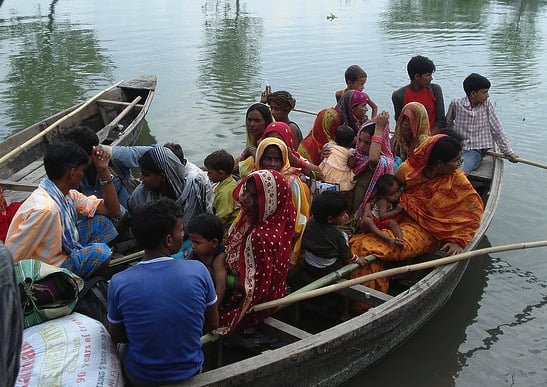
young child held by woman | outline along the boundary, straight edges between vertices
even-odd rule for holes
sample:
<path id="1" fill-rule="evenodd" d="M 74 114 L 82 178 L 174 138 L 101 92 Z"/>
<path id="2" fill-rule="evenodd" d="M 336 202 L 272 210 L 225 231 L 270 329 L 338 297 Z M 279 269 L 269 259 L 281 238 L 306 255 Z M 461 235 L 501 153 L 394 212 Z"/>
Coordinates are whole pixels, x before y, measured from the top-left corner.
<path id="1" fill-rule="evenodd" d="M 338 126 L 335 130 L 335 142 L 330 142 L 328 146 L 330 150 L 329 155 L 320 163 L 319 167 L 323 176 L 323 180 L 328 183 L 339 184 L 340 190 L 348 200 L 351 200 L 351 192 L 355 184 L 354 179 L 354 173 L 352 168 L 348 165 L 348 161 L 355 151 L 353 148 L 355 137 L 353 129 L 348 126 Z"/>
<path id="2" fill-rule="evenodd" d="M 226 288 L 227 270 L 225 266 L 225 246 L 223 243 L 223 226 L 221 221 L 218 216 L 208 213 L 202 213 L 191 220 L 186 228 L 186 230 L 192 243 L 192 251 L 187 259 L 199 260 L 205 265 L 211 275 L 215 288 L 219 304 L 221 303 L 225 294 Z"/>
<path id="3" fill-rule="evenodd" d="M 365 215 L 361 221 L 361 230 L 364 232 L 371 232 L 377 235 L 391 244 L 403 247 L 402 231 L 398 223 L 401 219 L 403 210 L 399 203 L 401 193 L 400 186 L 394 175 L 390 174 L 384 174 L 378 178 L 376 185 L 376 195 L 366 204 L 370 207 L 370 211 L 365 211 Z M 395 237 L 393 237 L 381 230 L 389 228 Z M 371 215 L 366 217 L 367 213 Z"/>

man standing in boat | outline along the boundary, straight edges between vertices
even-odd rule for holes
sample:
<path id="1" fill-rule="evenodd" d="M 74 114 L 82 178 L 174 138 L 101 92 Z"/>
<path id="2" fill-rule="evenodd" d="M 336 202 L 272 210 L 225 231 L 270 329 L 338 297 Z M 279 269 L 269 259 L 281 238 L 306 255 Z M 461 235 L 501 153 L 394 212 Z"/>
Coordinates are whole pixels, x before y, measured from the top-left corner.
<path id="1" fill-rule="evenodd" d="M 6 246 L 11 252 L 15 261 L 31 258 L 38 259 L 55 266 L 67 268 L 85 280 L 109 263 L 111 250 L 107 244 L 117 236 L 117 232 L 109 217 L 117 217 L 120 213 L 120 206 L 108 167 L 110 155 L 101 147 L 94 147 L 90 157 L 81 147 L 71 142 L 54 142 L 45 150 L 44 165 L 47 177 L 41 181 L 39 186 L 22 205 L 14 216 L 6 237 Z M 93 196 L 86 196 L 77 191 L 89 162 L 94 164 L 102 186 L 104 200 Z"/>

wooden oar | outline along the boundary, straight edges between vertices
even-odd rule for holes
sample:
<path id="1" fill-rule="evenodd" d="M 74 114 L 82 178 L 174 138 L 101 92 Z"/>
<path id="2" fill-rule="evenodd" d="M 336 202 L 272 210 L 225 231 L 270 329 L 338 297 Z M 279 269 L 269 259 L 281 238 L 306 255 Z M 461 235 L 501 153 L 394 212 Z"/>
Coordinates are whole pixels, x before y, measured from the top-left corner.
<path id="1" fill-rule="evenodd" d="M 119 81 L 117 83 L 98 93 L 74 110 L 68 114 L 62 117 L 46 128 L 38 134 L 17 147 L 0 158 L 0 164 L 4 163 L 7 160 L 18 154 L 31 145 L 35 143 L 56 127 L 61 123 L 72 117 L 81 111 L 105 93 L 115 88 L 124 81 Z"/>
<path id="2" fill-rule="evenodd" d="M 540 168 L 547 169 L 547 165 L 537 162 L 525 159 L 518 157 L 515 162 L 520 162 L 526 164 L 532 165 Z M 507 156 L 501 153 L 491 151 L 487 151 L 486 154 L 496 157 L 505 159 L 509 160 L 511 159 Z"/>
<path id="3" fill-rule="evenodd" d="M 294 295 L 292 294 L 283 298 L 255 305 L 252 310 L 259 311 L 292 303 L 330 293 L 365 282 L 409 272 L 440 266 L 486 254 L 530 248 L 542 247 L 547 246 L 547 240 L 542 241 L 529 242 L 498 246 L 475 250 L 422 263 L 409 265 L 391 269 L 359 277 L 336 284 L 330 285 L 303 293 Z"/>

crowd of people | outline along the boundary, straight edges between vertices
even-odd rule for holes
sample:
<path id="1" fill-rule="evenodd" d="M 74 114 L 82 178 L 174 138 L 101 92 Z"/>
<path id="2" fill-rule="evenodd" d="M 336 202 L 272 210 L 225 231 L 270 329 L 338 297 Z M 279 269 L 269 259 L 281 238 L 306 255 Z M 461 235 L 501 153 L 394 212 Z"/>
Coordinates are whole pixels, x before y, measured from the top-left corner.
<path id="1" fill-rule="evenodd" d="M 112 277 L 108 297 L 108 317 L 113 341 L 126 344 L 123 353 L 125 376 L 135 385 L 184 380 L 199 372 L 204 362 L 198 337 L 210 331 L 224 336 L 237 329 L 259 325 L 276 310 L 254 311 L 252 306 L 287 295 L 287 278 L 302 269 L 312 281 L 352 261 L 361 264 L 360 274 L 383 269 L 381 261 L 409 259 L 439 249 L 449 254 L 462 253 L 479 227 L 484 205 L 466 176 L 479 166 L 486 150 L 497 145 L 513 162 L 517 160 L 488 97 L 489 80 L 478 74 L 471 74 L 462 82 L 467 96 L 451 101 L 446 116 L 441 86 L 431 83 L 435 66 L 430 59 L 417 55 L 408 62 L 409 84 L 393 92 L 395 131 L 390 135 L 388 112 L 379 109 L 363 89 L 368 75 L 357 65 L 350 66 L 345 74 L 347 88 L 336 91 L 336 106 L 320 110 L 307 136 L 288 115 L 297 102 L 289 92 L 264 90 L 260 103 L 251 104 L 245 116 L 247 138 L 242 152 L 235 157 L 221 148 L 204 157 L 202 169 L 184 158 L 183 148 L 176 144 L 126 147 L 103 147 L 90 128 L 77 127 L 48 146 L 43 160 L 47 176 L 21 207 L 11 209 L 0 200 L 3 224 L 10 224 L 4 241 L 14 260 L 33 258 L 68 269 L 85 279 L 101 273 L 110 260 L 112 242 L 130 233 L 146 253 L 142 262 Z M 140 168 L 140 182 L 133 190 L 130 169 Z M 322 180 L 335 190 L 320 192 L 311 183 Z M 371 253 L 380 259 L 373 266 L 363 257 Z M 114 165 L 118 175 L 112 176 L 109 167 Z"/>

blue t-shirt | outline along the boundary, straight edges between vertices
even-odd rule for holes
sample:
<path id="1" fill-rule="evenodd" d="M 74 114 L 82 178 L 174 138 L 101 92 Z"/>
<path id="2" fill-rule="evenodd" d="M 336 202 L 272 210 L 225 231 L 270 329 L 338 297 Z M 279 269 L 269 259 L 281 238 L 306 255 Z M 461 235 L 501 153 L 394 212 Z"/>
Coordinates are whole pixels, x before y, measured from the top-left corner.
<path id="1" fill-rule="evenodd" d="M 124 324 L 129 342 L 124 360 L 127 371 L 133 376 L 143 381 L 163 383 L 185 380 L 197 373 L 203 365 L 203 355 L 200 340 L 205 319 L 204 314 L 207 307 L 213 305 L 217 299 L 214 286 L 207 269 L 199 261 L 175 260 L 169 257 L 163 257 L 148 261 L 144 261 L 112 277 L 108 293 L 108 320 L 114 324 Z"/>

